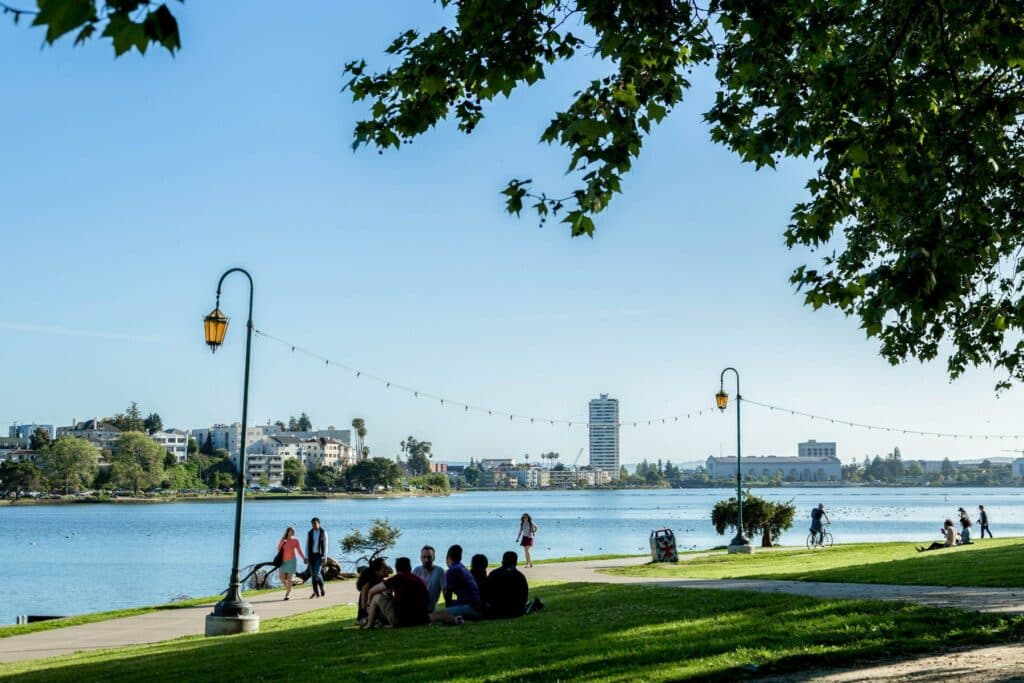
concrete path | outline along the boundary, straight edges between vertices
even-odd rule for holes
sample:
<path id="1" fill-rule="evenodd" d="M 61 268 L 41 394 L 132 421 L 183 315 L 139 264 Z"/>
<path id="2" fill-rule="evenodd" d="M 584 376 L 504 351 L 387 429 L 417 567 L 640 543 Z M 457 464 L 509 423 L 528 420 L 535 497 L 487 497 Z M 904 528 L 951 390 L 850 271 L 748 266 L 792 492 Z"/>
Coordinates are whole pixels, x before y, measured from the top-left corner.
<path id="1" fill-rule="evenodd" d="M 725 580 L 703 579 L 668 579 L 626 576 L 603 573 L 604 569 L 645 564 L 646 558 L 623 559 L 541 564 L 523 570 L 531 581 L 561 581 L 617 583 L 640 583 L 691 589 L 737 590 L 797 594 L 817 598 L 895 600 L 936 607 L 964 609 L 970 611 L 1024 614 L 1024 589 L 976 588 L 827 583 L 749 579 Z M 0 663 L 55 656 L 80 651 L 156 642 L 204 632 L 204 620 L 211 608 L 203 607 L 170 610 L 0 639 Z M 297 587 L 288 602 L 281 601 L 281 594 L 269 594 L 253 598 L 252 603 L 262 621 L 355 602 L 356 594 L 353 581 L 327 583 L 327 598 L 310 600 L 308 588 Z"/>

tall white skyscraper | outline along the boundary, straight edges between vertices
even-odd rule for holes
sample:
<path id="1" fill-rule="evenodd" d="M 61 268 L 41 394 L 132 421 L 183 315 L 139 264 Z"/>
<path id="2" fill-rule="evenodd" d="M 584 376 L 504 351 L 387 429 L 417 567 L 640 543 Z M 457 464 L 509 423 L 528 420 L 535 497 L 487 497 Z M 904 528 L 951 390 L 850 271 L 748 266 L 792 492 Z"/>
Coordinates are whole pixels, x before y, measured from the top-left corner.
<path id="1" fill-rule="evenodd" d="M 619 407 L 617 399 L 609 398 L 607 394 L 601 394 L 600 398 L 592 399 L 589 403 L 589 466 L 607 471 L 615 478 L 618 477 L 620 465 L 619 460 Z"/>

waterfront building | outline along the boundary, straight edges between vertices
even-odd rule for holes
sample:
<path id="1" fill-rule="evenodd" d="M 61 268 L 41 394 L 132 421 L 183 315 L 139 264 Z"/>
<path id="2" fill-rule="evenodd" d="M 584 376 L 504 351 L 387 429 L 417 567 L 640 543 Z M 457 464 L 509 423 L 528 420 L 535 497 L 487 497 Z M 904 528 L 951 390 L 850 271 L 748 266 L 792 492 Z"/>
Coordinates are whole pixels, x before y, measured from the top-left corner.
<path id="1" fill-rule="evenodd" d="M 1024 478 L 1024 457 L 1017 459 L 1012 463 L 1011 476 L 1014 478 Z"/>
<path id="2" fill-rule="evenodd" d="M 20 439 L 24 448 L 29 448 L 31 435 L 38 429 L 43 429 L 47 432 L 51 439 L 56 439 L 54 425 L 32 424 L 20 424 L 14 423 L 9 428 L 9 437 Z"/>
<path id="3" fill-rule="evenodd" d="M 593 399 L 589 402 L 589 467 L 608 471 L 613 478 L 618 476 L 620 466 L 619 457 L 619 405 L 617 399 L 609 398 L 608 394 L 601 394 L 599 398 Z"/>
<path id="4" fill-rule="evenodd" d="M 177 462 L 182 463 L 187 460 L 187 451 L 189 435 L 187 432 L 176 429 L 168 429 L 168 430 L 151 433 L 149 437 L 162 446 L 176 458 Z"/>
<path id="5" fill-rule="evenodd" d="M 117 440 L 121 434 L 120 430 L 112 425 L 104 422 L 99 417 L 81 422 L 73 421 L 72 425 L 57 428 L 55 438 L 59 438 L 65 435 L 85 439 L 101 450 L 112 451 Z"/>
<path id="6" fill-rule="evenodd" d="M 550 481 L 551 471 L 537 466 L 531 467 L 523 467 L 510 471 L 516 477 L 519 488 L 545 488 L 550 486 Z"/>
<path id="7" fill-rule="evenodd" d="M 838 458 L 830 457 L 797 457 L 768 455 L 770 456 L 743 456 L 741 464 L 741 476 L 743 480 L 769 480 L 777 478 L 790 482 L 819 481 L 840 481 L 842 477 L 842 466 Z M 736 479 L 736 456 L 716 457 L 708 457 L 705 466 L 710 479 Z"/>
<path id="8" fill-rule="evenodd" d="M 809 457 L 837 457 L 837 446 L 836 442 L 818 442 L 813 439 L 798 444 L 798 457 L 802 458 Z"/>

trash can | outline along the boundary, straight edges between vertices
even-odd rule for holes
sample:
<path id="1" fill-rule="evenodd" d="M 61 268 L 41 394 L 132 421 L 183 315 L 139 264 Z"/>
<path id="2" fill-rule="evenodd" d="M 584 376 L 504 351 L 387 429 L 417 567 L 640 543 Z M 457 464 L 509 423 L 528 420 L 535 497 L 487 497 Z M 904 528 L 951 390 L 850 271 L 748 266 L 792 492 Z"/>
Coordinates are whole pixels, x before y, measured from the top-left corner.
<path id="1" fill-rule="evenodd" d="M 652 558 L 653 562 L 678 562 L 678 557 L 675 537 L 672 529 L 653 530 L 650 535 L 650 545 Z"/>

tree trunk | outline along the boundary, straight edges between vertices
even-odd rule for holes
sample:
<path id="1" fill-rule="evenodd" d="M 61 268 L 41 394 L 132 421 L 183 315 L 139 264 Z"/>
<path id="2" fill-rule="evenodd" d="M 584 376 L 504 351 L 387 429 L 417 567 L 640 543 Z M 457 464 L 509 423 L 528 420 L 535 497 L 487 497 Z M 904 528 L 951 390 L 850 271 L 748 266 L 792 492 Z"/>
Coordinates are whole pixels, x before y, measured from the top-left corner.
<path id="1" fill-rule="evenodd" d="M 773 547 L 771 533 L 770 527 L 766 526 L 763 530 L 762 541 L 761 547 Z"/>

